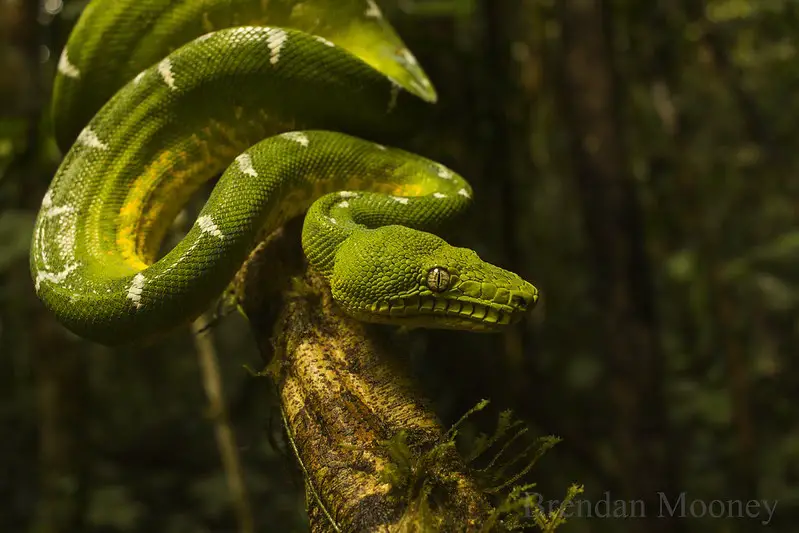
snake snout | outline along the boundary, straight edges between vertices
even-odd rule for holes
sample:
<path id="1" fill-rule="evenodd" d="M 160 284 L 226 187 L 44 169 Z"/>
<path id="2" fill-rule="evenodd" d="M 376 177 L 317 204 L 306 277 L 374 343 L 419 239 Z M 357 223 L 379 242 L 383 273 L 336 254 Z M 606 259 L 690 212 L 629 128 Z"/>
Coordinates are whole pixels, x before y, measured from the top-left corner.
<path id="1" fill-rule="evenodd" d="M 514 291 L 510 298 L 510 306 L 514 308 L 517 312 L 523 313 L 528 310 L 533 308 L 538 301 L 538 290 L 532 285 L 526 282 L 523 282 L 522 287 L 518 290 Z"/>
<path id="2" fill-rule="evenodd" d="M 528 307 L 535 304 L 535 300 L 533 296 L 521 295 L 514 295 L 511 299 L 511 305 L 517 308 L 521 311 L 527 311 Z"/>

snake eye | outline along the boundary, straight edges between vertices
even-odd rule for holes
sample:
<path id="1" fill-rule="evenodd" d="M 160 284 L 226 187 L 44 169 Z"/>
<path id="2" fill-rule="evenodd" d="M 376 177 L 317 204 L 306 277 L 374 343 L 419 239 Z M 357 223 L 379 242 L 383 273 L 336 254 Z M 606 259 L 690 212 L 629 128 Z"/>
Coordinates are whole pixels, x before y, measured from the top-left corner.
<path id="1" fill-rule="evenodd" d="M 441 267 L 435 267 L 428 272 L 427 281 L 428 287 L 434 292 L 442 292 L 448 289 L 450 281 L 450 275 L 448 271 Z"/>

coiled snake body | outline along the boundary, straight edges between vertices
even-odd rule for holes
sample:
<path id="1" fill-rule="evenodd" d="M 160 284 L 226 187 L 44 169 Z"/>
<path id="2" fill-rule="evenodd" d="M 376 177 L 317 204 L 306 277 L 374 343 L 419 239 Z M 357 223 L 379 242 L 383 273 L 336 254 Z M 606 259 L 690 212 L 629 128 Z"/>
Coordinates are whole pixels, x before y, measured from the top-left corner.
<path id="1" fill-rule="evenodd" d="M 62 323 L 79 335 L 108 345 L 145 338 L 194 319 L 221 293 L 254 246 L 257 235 L 307 210 L 301 243 L 309 261 L 326 277 L 339 307 L 356 318 L 374 322 L 489 331 L 516 321 L 537 300 L 537 289 L 514 274 L 484 262 L 471 250 L 453 247 L 427 231 L 464 210 L 473 194 L 467 182 L 446 167 L 421 157 L 347 135 L 358 134 L 374 139 L 410 120 L 414 104 L 436 100 L 431 83 L 371 0 L 93 0 L 87 7 L 61 56 L 54 90 L 53 109 L 58 144 L 69 149 L 41 205 L 31 250 L 31 270 L 38 295 Z M 169 224 L 199 185 L 225 170 L 188 235 L 173 249 L 157 260 L 158 250 Z"/>

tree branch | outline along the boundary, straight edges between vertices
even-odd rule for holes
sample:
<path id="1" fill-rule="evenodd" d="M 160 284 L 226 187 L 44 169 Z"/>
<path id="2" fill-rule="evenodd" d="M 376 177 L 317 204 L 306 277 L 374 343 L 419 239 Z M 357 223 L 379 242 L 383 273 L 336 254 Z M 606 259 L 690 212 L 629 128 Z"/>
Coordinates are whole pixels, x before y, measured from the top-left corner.
<path id="1" fill-rule="evenodd" d="M 253 516 L 234 433 L 231 426 L 226 406 L 215 348 L 206 315 L 202 315 L 193 323 L 194 340 L 203 381 L 203 385 L 208 401 L 208 411 L 213 423 L 218 446 L 239 527 L 240 533 L 255 533 Z"/>
<path id="2" fill-rule="evenodd" d="M 240 275 L 241 305 L 251 321 L 260 348 L 270 362 L 267 372 L 278 389 L 288 438 L 303 471 L 312 531 L 393 531 L 430 530 L 477 531 L 493 511 L 453 446 L 442 446 L 444 429 L 408 380 L 398 360 L 391 355 L 383 331 L 339 314 L 324 280 L 310 269 L 297 279 L 290 275 L 302 262 L 298 257 L 298 227 L 273 234 L 256 252 Z M 276 317 L 275 338 L 271 340 L 268 325 Z"/>

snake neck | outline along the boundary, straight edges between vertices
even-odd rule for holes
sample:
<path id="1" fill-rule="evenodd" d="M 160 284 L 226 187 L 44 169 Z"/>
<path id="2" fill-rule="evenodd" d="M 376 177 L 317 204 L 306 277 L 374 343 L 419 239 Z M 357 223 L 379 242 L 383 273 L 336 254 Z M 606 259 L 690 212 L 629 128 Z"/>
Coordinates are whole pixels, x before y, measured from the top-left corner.
<path id="1" fill-rule="evenodd" d="M 335 264 L 337 252 L 345 241 L 356 234 L 369 231 L 365 225 L 356 220 L 357 216 L 356 206 L 362 202 L 364 194 L 351 191 L 341 191 L 326 195 L 314 203 L 309 210 L 304 222 L 302 238 L 302 245 L 308 261 L 327 279 L 331 278 Z"/>

